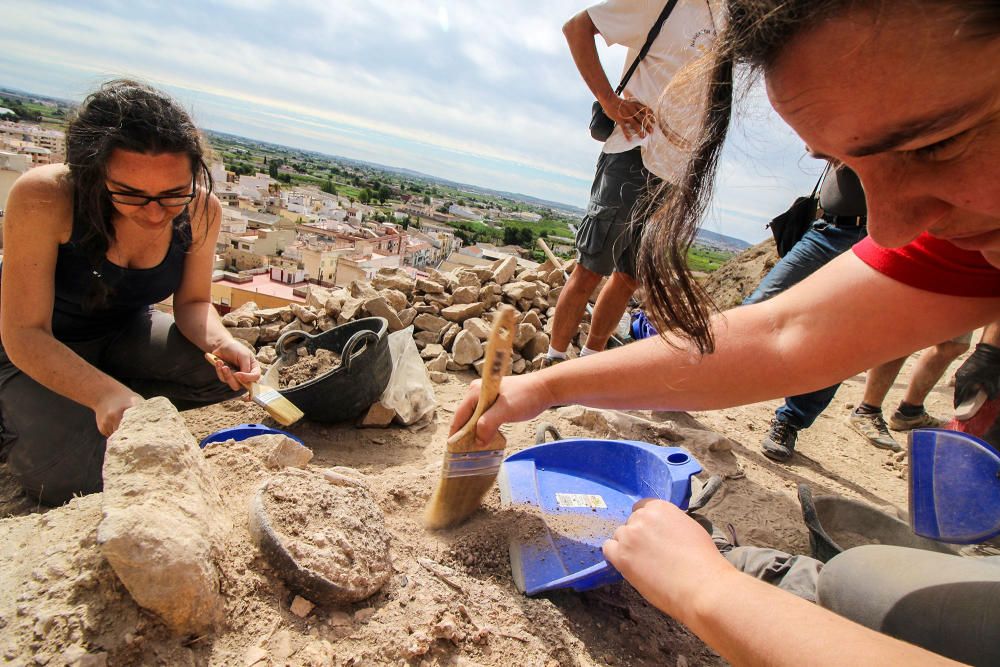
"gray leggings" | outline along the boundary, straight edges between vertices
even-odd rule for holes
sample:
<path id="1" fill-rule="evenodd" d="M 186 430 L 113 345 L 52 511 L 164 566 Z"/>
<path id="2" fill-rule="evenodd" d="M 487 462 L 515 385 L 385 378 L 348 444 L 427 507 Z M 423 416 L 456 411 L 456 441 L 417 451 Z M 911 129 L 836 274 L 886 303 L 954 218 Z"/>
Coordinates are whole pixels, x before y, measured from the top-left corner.
<path id="1" fill-rule="evenodd" d="M 736 547 L 723 553 L 738 569 L 819 604 L 860 624 L 959 661 L 976 665 L 1000 665 L 1000 557 L 968 558 L 909 548 L 883 545 L 870 545 L 848 549 L 825 564 L 806 556 L 793 556 L 776 550 L 752 547 Z"/>
<path id="2" fill-rule="evenodd" d="M 102 470 L 106 441 L 97 428 L 95 415 L 92 410 L 44 387 L 14 366 L 0 347 L 0 457 L 5 458 L 11 471 L 29 495 L 48 505 L 62 504 L 74 496 L 102 490 Z M 219 381 L 213 368 L 204 360 L 202 352 L 181 334 L 170 315 L 157 311 L 139 314 L 120 330 L 95 340 L 65 344 L 95 367 L 110 375 L 144 397 L 165 396 L 180 410 L 208 405 L 241 395 Z"/>

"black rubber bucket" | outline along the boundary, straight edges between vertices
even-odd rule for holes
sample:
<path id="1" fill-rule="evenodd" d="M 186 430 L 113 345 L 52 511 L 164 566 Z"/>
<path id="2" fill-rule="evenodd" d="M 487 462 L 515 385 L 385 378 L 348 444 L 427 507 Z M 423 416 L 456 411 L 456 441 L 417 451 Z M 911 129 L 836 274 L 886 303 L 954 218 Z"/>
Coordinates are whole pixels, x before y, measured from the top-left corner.
<path id="1" fill-rule="evenodd" d="M 308 420 L 327 423 L 352 420 L 366 412 L 381 396 L 389 382 L 392 370 L 392 362 L 387 339 L 388 322 L 384 318 L 372 317 L 353 321 L 319 334 L 310 334 L 300 331 L 291 331 L 281 335 L 275 345 L 279 358 L 266 373 L 266 384 L 278 387 L 278 370 L 298 361 L 298 350 L 304 347 L 310 355 L 321 349 L 332 351 L 341 357 L 340 365 L 308 381 L 289 388 L 280 389 L 280 393 L 300 408 Z"/>
<path id="2" fill-rule="evenodd" d="M 866 544 L 881 544 L 908 547 L 950 554 L 959 553 L 948 545 L 915 535 L 908 523 L 861 502 L 837 496 L 813 496 L 810 488 L 802 483 L 798 487 L 798 496 L 805 523 L 808 529 L 813 557 L 825 562 L 847 549 Z"/>

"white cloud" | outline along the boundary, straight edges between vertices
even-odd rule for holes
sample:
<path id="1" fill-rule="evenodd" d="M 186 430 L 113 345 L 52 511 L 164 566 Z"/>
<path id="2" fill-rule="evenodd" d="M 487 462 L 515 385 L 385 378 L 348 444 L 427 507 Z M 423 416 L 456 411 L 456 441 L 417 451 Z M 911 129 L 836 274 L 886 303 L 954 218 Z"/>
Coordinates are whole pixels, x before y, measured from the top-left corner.
<path id="1" fill-rule="evenodd" d="M 201 124 L 266 140 L 281 136 L 281 142 L 414 169 L 480 185 L 585 204 L 599 146 L 586 133 L 591 97 L 573 64 L 560 29 L 564 21 L 588 4 L 585 0 L 553 0 L 546 2 L 347 0 L 301 0 L 297 2 L 214 0 L 207 4 L 183 1 L 172 3 L 51 0 L 7 5 L 4 10 L 5 51 L 0 54 L 0 73 L 6 62 L 34 62 L 37 72 L 24 72 L 25 88 L 78 99 L 104 77 L 129 74 L 169 88 L 196 111 Z M 720 167 L 720 213 L 706 222 L 727 230 L 743 230 L 739 217 L 782 210 L 804 175 L 790 131 L 767 114 L 739 130 Z M 612 79 L 621 71 L 625 50 L 598 43 L 599 53 Z M 757 97 L 750 107 L 767 107 Z"/>

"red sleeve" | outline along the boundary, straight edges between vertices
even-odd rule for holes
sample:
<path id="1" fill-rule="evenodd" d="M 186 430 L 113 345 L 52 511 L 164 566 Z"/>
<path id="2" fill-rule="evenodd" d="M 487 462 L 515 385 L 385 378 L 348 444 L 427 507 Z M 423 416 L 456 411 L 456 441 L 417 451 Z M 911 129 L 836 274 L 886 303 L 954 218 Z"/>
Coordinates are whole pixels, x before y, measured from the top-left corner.
<path id="1" fill-rule="evenodd" d="M 924 233 L 908 245 L 898 248 L 883 248 L 874 243 L 868 236 L 853 247 L 854 254 L 878 272 L 907 285 L 927 291 L 954 296 L 975 297 L 1000 297 L 1000 270 L 987 262 L 980 252 L 962 250 L 950 243 Z"/>

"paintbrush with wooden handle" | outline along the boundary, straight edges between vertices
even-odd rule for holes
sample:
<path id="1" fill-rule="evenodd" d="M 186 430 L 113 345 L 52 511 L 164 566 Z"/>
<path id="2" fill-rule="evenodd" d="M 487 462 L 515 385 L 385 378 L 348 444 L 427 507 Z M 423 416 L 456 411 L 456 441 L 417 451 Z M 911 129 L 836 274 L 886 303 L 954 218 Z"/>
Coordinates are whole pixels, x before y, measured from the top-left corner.
<path id="1" fill-rule="evenodd" d="M 493 325 L 485 355 L 479 399 L 473 414 L 465 425 L 448 439 L 441 475 L 438 485 L 427 506 L 425 513 L 425 525 L 432 529 L 446 528 L 463 520 L 477 509 L 484 495 L 494 483 L 503 458 L 506 441 L 499 431 L 487 445 L 478 445 L 476 441 L 476 426 L 480 416 L 497 400 L 501 379 L 510 370 L 515 324 L 515 309 L 509 306 L 503 306 L 494 314 Z"/>
<path id="2" fill-rule="evenodd" d="M 247 390 L 252 401 L 264 408 L 276 421 L 285 426 L 289 426 L 303 417 L 303 412 L 276 389 L 258 382 L 246 384 L 241 383 Z M 205 357 L 208 362 L 217 367 L 225 362 L 214 354 L 206 352 Z"/>

